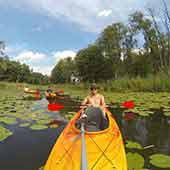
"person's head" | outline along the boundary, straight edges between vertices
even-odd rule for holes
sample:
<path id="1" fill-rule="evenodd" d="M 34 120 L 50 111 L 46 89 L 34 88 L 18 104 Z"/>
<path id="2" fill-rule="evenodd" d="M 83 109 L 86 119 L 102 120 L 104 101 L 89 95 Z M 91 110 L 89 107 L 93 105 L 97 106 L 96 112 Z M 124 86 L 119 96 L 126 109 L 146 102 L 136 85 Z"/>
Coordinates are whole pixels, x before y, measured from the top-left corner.
<path id="1" fill-rule="evenodd" d="M 90 88 L 92 96 L 93 95 L 97 94 L 97 89 L 98 89 L 96 84 L 94 82 L 93 84 L 91 84 Z"/>

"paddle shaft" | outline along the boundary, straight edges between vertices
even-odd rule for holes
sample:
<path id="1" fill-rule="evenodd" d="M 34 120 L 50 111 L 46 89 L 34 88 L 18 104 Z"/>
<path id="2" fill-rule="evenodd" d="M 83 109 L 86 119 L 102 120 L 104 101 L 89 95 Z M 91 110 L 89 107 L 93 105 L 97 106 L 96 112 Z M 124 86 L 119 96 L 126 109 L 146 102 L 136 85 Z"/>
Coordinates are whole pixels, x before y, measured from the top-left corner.
<path id="1" fill-rule="evenodd" d="M 85 136 L 85 132 L 84 125 L 85 125 L 83 121 L 81 124 L 81 143 L 82 141 L 81 145 L 82 143 L 81 152 L 81 170 L 87 170 L 87 158 L 86 151 Z"/>

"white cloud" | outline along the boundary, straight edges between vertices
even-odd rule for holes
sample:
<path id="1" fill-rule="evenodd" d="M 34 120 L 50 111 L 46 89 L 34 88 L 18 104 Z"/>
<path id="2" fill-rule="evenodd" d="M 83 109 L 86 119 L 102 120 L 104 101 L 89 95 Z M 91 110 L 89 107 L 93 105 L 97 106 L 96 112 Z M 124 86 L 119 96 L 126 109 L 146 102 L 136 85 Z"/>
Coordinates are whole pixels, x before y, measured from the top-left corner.
<path id="1" fill-rule="evenodd" d="M 28 50 L 23 50 L 17 53 L 16 57 L 13 57 L 13 60 L 18 61 L 22 63 L 24 63 L 28 65 L 34 72 L 39 72 L 46 75 L 50 75 L 52 70 L 59 60 L 62 59 L 69 57 L 74 58 L 76 56 L 76 52 L 71 50 L 67 50 L 61 51 L 52 52 L 52 53 L 48 55 L 44 53 L 39 52 L 35 52 Z M 15 49 L 11 49 L 12 51 Z"/>
<path id="2" fill-rule="evenodd" d="M 111 15 L 112 14 L 112 10 L 104 10 L 100 12 L 99 12 L 98 16 L 101 17 L 107 17 Z"/>
<path id="3" fill-rule="evenodd" d="M 15 57 L 15 60 L 22 62 L 20 63 L 32 64 L 39 63 L 46 58 L 46 55 L 42 53 L 35 52 L 35 53 L 31 51 L 24 51 L 20 53 L 20 55 L 19 53 L 17 57 Z"/>
<path id="4" fill-rule="evenodd" d="M 70 50 L 66 50 L 64 51 L 60 51 L 54 52 L 52 53 L 57 62 L 61 59 L 63 59 L 69 57 L 74 58 L 76 56 L 76 52 Z"/>
<path id="5" fill-rule="evenodd" d="M 52 70 L 54 66 L 52 65 L 50 66 L 31 66 L 31 68 L 32 68 L 34 72 L 39 72 L 45 75 L 51 76 L 50 75 Z"/>
<path id="6" fill-rule="evenodd" d="M 54 59 L 52 57 L 48 57 L 47 54 L 38 52 L 34 52 L 29 50 L 24 50 L 22 51 L 15 57 L 13 59 L 22 63 L 28 64 L 27 65 L 31 68 L 29 69 L 33 69 L 34 72 L 39 72 L 45 75 L 50 75 L 51 73 L 51 71 L 55 65 Z"/>

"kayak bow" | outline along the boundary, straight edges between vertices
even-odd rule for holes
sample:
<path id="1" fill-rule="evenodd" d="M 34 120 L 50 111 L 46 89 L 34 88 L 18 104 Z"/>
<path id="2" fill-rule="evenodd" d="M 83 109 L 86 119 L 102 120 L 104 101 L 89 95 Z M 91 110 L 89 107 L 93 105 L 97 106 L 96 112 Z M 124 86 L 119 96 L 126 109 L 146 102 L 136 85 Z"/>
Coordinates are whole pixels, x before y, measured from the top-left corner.
<path id="1" fill-rule="evenodd" d="M 85 130 L 83 133 L 85 141 L 84 142 L 81 137 L 82 131 L 75 126 L 76 121 L 78 120 L 81 114 L 82 110 L 79 111 L 72 119 L 61 134 L 53 148 L 50 154 L 45 166 L 45 170 L 84 170 L 82 166 L 81 162 L 81 158 L 83 157 L 83 147 L 85 146 L 86 153 L 87 158 L 87 162 L 85 162 L 85 167 L 87 164 L 86 170 L 127 170 L 127 165 L 125 152 L 121 134 L 116 122 L 113 117 L 111 113 L 106 109 L 106 114 L 109 122 L 109 126 L 105 129 L 100 131 L 94 132 L 89 132 Z M 82 146 L 83 142 L 86 145 Z"/>

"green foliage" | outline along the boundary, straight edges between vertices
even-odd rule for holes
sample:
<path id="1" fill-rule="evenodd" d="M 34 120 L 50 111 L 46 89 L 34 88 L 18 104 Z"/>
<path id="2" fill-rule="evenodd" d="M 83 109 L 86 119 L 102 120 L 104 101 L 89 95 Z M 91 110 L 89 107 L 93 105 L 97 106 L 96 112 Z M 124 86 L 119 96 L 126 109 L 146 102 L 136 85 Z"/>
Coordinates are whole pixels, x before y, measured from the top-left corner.
<path id="1" fill-rule="evenodd" d="M 52 71 L 51 78 L 52 82 L 55 83 L 62 83 L 69 82 L 70 80 L 70 78 L 72 74 L 76 74 L 76 70 L 75 63 L 72 59 L 72 58 L 69 57 L 65 59 L 61 59 L 57 64 Z"/>
<path id="2" fill-rule="evenodd" d="M 95 81 L 99 81 L 100 79 L 104 79 L 106 78 L 108 74 L 107 75 L 106 63 L 104 57 L 101 52 L 101 49 L 98 47 L 94 45 L 92 45 L 85 49 L 83 49 L 80 51 L 78 53 L 75 59 L 77 68 L 79 73 L 79 75 L 84 81 L 88 81 L 92 82 Z"/>
<path id="3" fill-rule="evenodd" d="M 49 77 L 45 75 L 45 76 L 40 73 L 34 72 L 32 72 L 30 78 L 29 77 L 28 83 L 35 84 L 44 84 L 42 85 L 47 84 L 50 82 Z"/>

